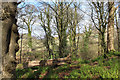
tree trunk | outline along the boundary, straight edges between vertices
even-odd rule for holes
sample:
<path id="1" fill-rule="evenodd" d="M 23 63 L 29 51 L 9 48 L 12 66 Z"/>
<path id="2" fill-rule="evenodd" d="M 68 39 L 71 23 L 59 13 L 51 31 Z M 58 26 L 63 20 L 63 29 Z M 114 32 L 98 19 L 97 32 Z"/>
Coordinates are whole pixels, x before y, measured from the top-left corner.
<path id="1" fill-rule="evenodd" d="M 64 26 L 64 22 L 62 21 L 64 21 L 64 17 L 63 12 L 64 14 L 63 9 L 63 2 L 60 2 L 58 5 L 58 13 L 60 16 L 61 17 L 58 16 L 58 26 L 59 30 L 58 28 L 59 32 L 59 35 L 58 33 L 59 37 L 59 56 L 60 58 L 64 57 L 64 55 L 66 52 L 66 47 L 67 43 L 66 36 L 66 31 L 65 27 L 67 26 Z"/>
<path id="2" fill-rule="evenodd" d="M 77 6 L 78 5 L 74 4 L 75 9 L 74 22 L 74 27 L 72 32 L 73 36 L 73 52 L 72 50 L 74 56 L 76 52 L 76 32 L 77 20 Z"/>
<path id="3" fill-rule="evenodd" d="M 16 23 L 17 21 L 15 18 L 16 13 L 17 9 L 17 5 L 16 2 L 8 2 L 10 3 L 6 2 L 3 2 L 2 5 L 2 12 L 3 12 L 1 16 L 2 18 L 2 22 L 1 20 L 2 24 L 2 45 L 3 43 L 2 48 L 2 78 L 15 78 L 15 73 L 16 65 L 15 58 L 15 54 L 18 50 L 18 44 L 17 42 L 19 38 L 18 36 L 19 36 Z"/>
<path id="4" fill-rule="evenodd" d="M 50 59 L 54 57 L 53 55 L 53 51 L 54 49 L 50 47 L 52 46 L 53 47 L 54 46 L 53 42 L 54 44 L 53 39 L 51 35 L 52 32 L 51 31 L 50 24 L 51 20 L 50 15 L 49 6 L 46 10 L 45 8 L 45 15 L 47 19 L 48 20 L 45 20 L 43 14 L 42 16 L 42 12 L 40 16 L 41 18 L 42 25 L 41 25 L 44 30 L 45 34 L 45 40 L 44 44 L 47 49 L 47 50 L 49 53 L 49 57 Z M 47 26 L 45 26 L 45 21 L 47 21 L 46 24 L 47 22 Z"/>
<path id="5" fill-rule="evenodd" d="M 29 52 L 33 51 L 32 50 L 32 27 L 30 30 L 30 25 L 28 25 L 28 40 Z"/>
<path id="6" fill-rule="evenodd" d="M 120 51 L 120 26 L 117 26 L 117 32 L 118 44 L 118 51 Z M 119 22 L 119 24 L 120 24 L 120 23 Z"/>
<path id="7" fill-rule="evenodd" d="M 0 19 L 0 33 L 1 31 L 0 36 L 0 66 L 1 64 L 0 69 L 0 80 L 2 79 L 2 22 L 1 24 L 2 21 Z M 0 3 L 0 9 L 2 9 L 2 3 Z M 0 12 L 1 13 L 1 10 Z M 0 16 L 1 18 L 1 15 Z"/>
<path id="8" fill-rule="evenodd" d="M 118 51 L 120 51 L 120 25 L 117 24 L 120 24 L 118 21 L 119 21 L 119 18 L 117 18 L 117 13 L 115 13 L 115 18 L 117 30 L 117 34 L 118 46 Z"/>
<path id="9" fill-rule="evenodd" d="M 120 4 L 119 7 L 119 14 L 118 23 L 118 27 L 117 31 L 118 35 L 118 51 L 120 51 Z"/>
<path id="10" fill-rule="evenodd" d="M 22 45 L 23 37 L 23 33 L 22 31 L 21 40 L 21 46 L 20 55 L 20 59 L 19 63 L 22 63 Z"/>
<path id="11" fill-rule="evenodd" d="M 100 56 L 102 52 L 101 41 L 101 33 L 99 31 L 98 35 L 99 33 L 98 38 L 98 56 Z"/>
<path id="12" fill-rule="evenodd" d="M 118 51 L 120 51 L 120 27 L 117 32 L 119 33 L 117 33 L 118 35 Z"/>
<path id="13" fill-rule="evenodd" d="M 109 24 L 108 22 L 107 33 L 107 50 L 108 52 L 112 50 L 116 50 L 114 48 L 114 9 L 115 11 L 114 6 L 114 2 L 109 2 L 108 6 L 109 8 L 109 16 L 108 20 Z"/>
<path id="14" fill-rule="evenodd" d="M 106 48 L 105 37 L 104 33 L 106 32 L 104 32 L 100 35 L 102 35 L 101 38 L 102 36 L 101 40 L 101 44 L 104 55 L 106 52 Z"/>

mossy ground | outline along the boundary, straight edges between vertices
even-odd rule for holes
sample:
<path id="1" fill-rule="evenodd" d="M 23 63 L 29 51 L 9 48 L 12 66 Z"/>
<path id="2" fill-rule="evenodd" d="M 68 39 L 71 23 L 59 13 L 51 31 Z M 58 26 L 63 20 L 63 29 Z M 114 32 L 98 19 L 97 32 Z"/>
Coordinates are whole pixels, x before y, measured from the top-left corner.
<path id="1" fill-rule="evenodd" d="M 40 78 L 44 79 L 49 78 L 49 79 L 56 78 L 56 79 L 61 78 L 120 78 L 120 75 L 118 74 L 120 71 L 120 67 L 119 69 L 120 63 L 119 65 L 120 59 L 119 60 L 120 52 L 113 52 L 109 54 L 107 54 L 108 58 L 104 58 L 103 56 L 97 58 L 93 60 L 89 60 L 73 59 L 73 60 L 71 64 L 67 64 L 59 66 L 36 66 L 31 68 L 23 69 L 16 69 L 17 74 L 17 78 Z"/>

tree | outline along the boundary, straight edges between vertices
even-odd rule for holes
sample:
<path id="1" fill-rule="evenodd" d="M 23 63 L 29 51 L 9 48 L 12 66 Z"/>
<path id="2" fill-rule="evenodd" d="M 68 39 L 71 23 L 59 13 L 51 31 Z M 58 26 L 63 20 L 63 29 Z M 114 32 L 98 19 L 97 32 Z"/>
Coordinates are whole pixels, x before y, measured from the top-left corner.
<path id="1" fill-rule="evenodd" d="M 73 40 L 72 38 L 73 44 L 72 42 L 73 46 L 73 47 L 72 51 L 74 55 L 76 52 L 76 34 L 77 22 L 77 4 L 74 4 L 75 11 L 74 16 L 74 20 L 73 24 L 74 26 L 72 30 L 72 34 L 73 38 L 72 36 Z"/>
<path id="2" fill-rule="evenodd" d="M 92 23 L 93 21 L 95 28 L 99 31 L 98 35 L 99 33 L 98 41 L 99 41 L 98 45 L 99 49 L 98 51 L 98 55 L 101 55 L 101 53 L 105 53 L 107 50 L 106 44 L 105 41 L 105 32 L 107 27 L 108 21 L 108 17 L 107 19 L 108 15 L 107 9 L 108 9 L 107 6 L 105 6 L 107 3 L 101 2 L 92 2 L 92 6 L 91 4 L 93 10 L 92 11 L 91 15 Z M 95 16 L 93 12 L 94 9 L 97 16 Z M 95 20 L 96 18 L 97 22 Z M 105 8 L 103 7 L 107 7 Z M 94 17 L 92 16 L 94 15 Z"/>
<path id="3" fill-rule="evenodd" d="M 35 17 L 36 19 L 36 14 L 34 14 L 37 10 L 35 6 L 30 4 L 27 4 L 24 9 L 23 7 L 20 12 L 19 10 L 19 15 L 21 20 L 25 23 L 27 27 L 28 35 L 27 34 L 28 38 L 28 45 L 30 49 L 31 52 L 32 48 L 32 27 L 34 24 L 36 20 Z M 22 26 L 21 28 L 23 28 Z"/>
<path id="4" fill-rule="evenodd" d="M 114 2 L 108 2 L 108 11 L 109 9 L 108 13 L 109 11 L 108 21 L 107 34 L 107 48 L 108 52 L 112 50 L 114 51 L 115 50 L 114 47 L 114 15 L 115 11 Z"/>
<path id="5" fill-rule="evenodd" d="M 17 4 L 18 6 L 17 2 L 2 2 L 2 8 L 1 12 L 2 14 L 0 16 L 1 16 L 2 30 L 2 38 L 1 37 L 0 39 L 2 39 L 2 44 L 3 44 L 2 47 L 2 77 L 5 78 L 15 78 L 15 74 L 17 73 L 15 73 L 16 67 L 15 57 L 16 53 L 18 50 L 19 49 L 17 41 L 18 41 L 19 37 L 18 31 L 17 28 L 18 26 L 16 25 L 17 19 L 15 18 L 17 9 Z"/>
<path id="6" fill-rule="evenodd" d="M 48 3 L 44 2 L 42 4 L 48 5 L 50 7 L 54 14 L 54 20 L 55 18 L 54 22 L 56 25 L 56 31 L 58 35 L 59 41 L 59 57 L 61 57 L 61 58 L 67 55 L 64 53 L 68 53 L 66 52 L 67 46 L 67 36 L 66 32 L 68 25 L 68 9 L 71 3 L 66 3 L 58 1 L 58 3 L 54 4 L 54 6 Z"/>
<path id="7" fill-rule="evenodd" d="M 71 53 L 73 53 L 73 55 L 76 55 L 79 43 L 79 35 L 77 36 L 76 37 L 77 33 L 77 29 L 78 31 L 78 35 L 79 33 L 79 29 L 80 31 L 79 27 L 81 26 L 78 25 L 79 23 L 83 18 L 83 17 L 79 12 L 78 14 L 78 9 L 80 6 L 80 4 L 74 3 L 73 2 L 74 7 L 73 8 L 69 7 L 69 14 L 68 18 L 69 16 L 68 21 L 68 23 L 69 27 L 68 25 L 69 33 L 69 40 L 71 48 Z M 77 38 L 78 36 L 78 40 Z"/>
<path id="8" fill-rule="evenodd" d="M 52 16 L 53 23 L 54 25 L 52 26 L 55 26 L 50 29 L 56 28 L 55 29 L 57 33 L 59 44 L 58 43 L 59 54 L 58 52 L 59 56 L 59 57 L 63 57 L 67 56 L 69 52 L 68 52 L 67 48 L 68 50 L 68 41 L 67 39 L 70 34 L 71 34 L 71 40 L 69 40 L 73 43 L 69 43 L 73 45 L 69 47 L 73 48 L 72 49 L 72 52 L 76 53 L 76 46 L 77 48 L 76 43 L 76 31 L 77 25 L 81 19 L 81 15 L 77 15 L 79 14 L 77 11 L 78 5 L 76 3 L 70 2 L 71 3 L 67 2 L 63 2 L 59 0 L 57 1 L 59 2 L 52 3 L 40 2 L 44 7 L 45 5 L 49 7 L 50 7 L 50 9 L 53 14 L 51 14 Z M 72 4 L 75 6 L 70 5 Z M 74 13 L 75 11 L 75 15 Z M 68 31 L 69 29 L 69 33 Z"/>
<path id="9" fill-rule="evenodd" d="M 59 55 L 61 58 L 65 56 L 64 55 L 66 52 L 67 47 L 66 49 L 67 45 L 67 38 L 66 40 L 67 36 L 66 33 L 67 27 L 67 25 L 68 21 L 67 23 L 68 19 L 67 17 L 67 20 L 66 20 L 63 21 L 64 17 L 65 19 L 66 14 L 64 11 L 63 13 L 64 9 L 64 3 L 62 2 L 58 2 L 58 15 L 56 15 L 56 22 L 58 23 L 57 28 L 59 39 Z"/>
<path id="10" fill-rule="evenodd" d="M 42 27 L 45 33 L 45 42 L 44 43 L 47 49 L 47 50 L 49 53 L 50 58 L 53 58 L 54 42 L 54 39 L 52 35 L 51 36 L 52 33 L 50 23 L 51 25 L 51 21 L 52 17 L 50 12 L 50 8 L 48 6 L 46 10 L 46 7 L 42 13 L 41 11 L 39 16 L 38 16 L 40 20 L 40 24 Z M 50 47 L 51 45 L 52 47 L 53 48 Z"/>

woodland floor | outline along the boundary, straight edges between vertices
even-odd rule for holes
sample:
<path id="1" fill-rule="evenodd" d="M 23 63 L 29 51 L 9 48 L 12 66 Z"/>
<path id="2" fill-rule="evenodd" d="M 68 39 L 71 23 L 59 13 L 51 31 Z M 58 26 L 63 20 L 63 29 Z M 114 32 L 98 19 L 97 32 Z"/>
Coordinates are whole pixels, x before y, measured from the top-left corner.
<path id="1" fill-rule="evenodd" d="M 74 78 L 120 78 L 120 75 L 118 74 L 120 71 L 120 67 L 119 69 L 120 63 L 119 65 L 120 59 L 120 52 L 116 52 L 108 54 L 107 53 L 108 58 L 103 58 L 105 57 L 101 56 L 95 59 L 91 60 L 85 60 L 77 59 L 73 58 L 70 62 L 70 63 L 65 64 L 61 65 L 45 66 L 36 66 L 28 68 L 22 69 L 16 69 L 17 76 L 18 80 L 20 78 L 28 78 L 33 80 L 34 79 L 38 79 L 38 78 L 43 80 L 47 78 L 51 79 L 55 78 L 57 79 Z"/>

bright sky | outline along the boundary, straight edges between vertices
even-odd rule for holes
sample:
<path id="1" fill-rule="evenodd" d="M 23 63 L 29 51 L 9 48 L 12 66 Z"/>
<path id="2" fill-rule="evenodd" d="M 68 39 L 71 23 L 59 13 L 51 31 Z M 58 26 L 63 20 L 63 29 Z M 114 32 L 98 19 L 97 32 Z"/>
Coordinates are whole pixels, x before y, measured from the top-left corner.
<path id="1" fill-rule="evenodd" d="M 36 36 L 37 37 L 38 36 L 43 38 L 45 34 L 43 29 L 42 28 L 39 24 L 39 21 L 35 21 L 37 22 L 33 25 L 33 29 L 32 36 Z M 84 20 L 81 21 L 79 26 L 82 27 L 85 25 L 87 25 L 88 26 L 90 22 L 90 17 L 84 13 L 83 12 L 84 16 Z M 84 1 L 86 1 L 87 0 L 82 0 L 83 1 L 85 2 L 83 2 L 81 2 L 81 6 L 82 4 L 81 9 L 86 12 L 88 13 L 86 14 L 90 14 L 90 11 L 88 10 L 90 10 L 87 3 Z M 40 0 L 26 0 L 26 4 L 30 3 L 31 4 L 35 4 L 33 5 L 38 6 L 37 1 L 42 1 Z M 27 33 L 27 30 L 23 30 L 23 33 Z M 21 30 L 20 28 L 19 33 L 22 33 L 22 29 Z M 41 0 L 44 1 L 50 1 L 52 0 Z M 81 32 L 84 30 L 82 29 L 79 31 Z M 21 5 L 20 5 L 17 7 L 21 7 Z M 80 0 L 79 0 L 76 1 L 78 1 L 82 1 Z M 56 0 L 54 0 L 51 1 L 55 1 Z M 19 19 L 18 20 L 19 22 Z M 78 30 L 77 29 L 77 31 L 78 31 Z"/>
<path id="2" fill-rule="evenodd" d="M 32 35 L 35 36 L 37 36 L 44 37 L 44 33 L 45 34 L 43 29 L 42 28 L 39 24 L 39 21 L 37 21 L 33 26 L 33 31 Z M 27 2 L 28 0 L 26 2 L 26 4 L 31 3 L 29 4 L 33 4 L 37 6 L 38 5 L 36 0 L 29 0 L 29 2 Z M 80 25 L 81 27 L 85 25 L 84 24 L 88 23 L 89 22 L 88 19 L 86 19 L 80 22 L 82 23 Z M 80 4 L 82 5 L 81 8 L 82 9 L 85 11 L 85 8 L 87 8 L 86 3 L 84 2 Z M 27 33 L 27 30 L 23 30 L 23 33 Z M 22 33 L 22 29 L 21 30 L 20 28 L 19 33 Z M 17 6 L 20 7 L 21 7 L 21 5 Z M 82 32 L 82 28 L 81 31 L 79 32 Z M 86 18 L 88 17 L 86 16 L 85 16 Z M 39 1 L 40 1 L 41 0 L 39 0 Z M 19 22 L 19 19 L 18 20 Z M 77 31 L 78 33 L 78 30 Z"/>

